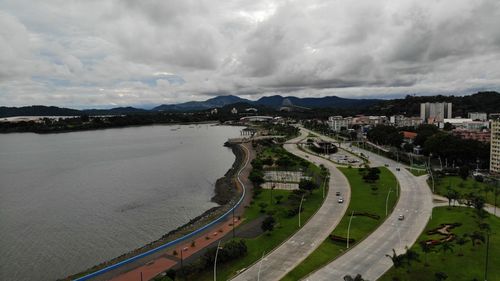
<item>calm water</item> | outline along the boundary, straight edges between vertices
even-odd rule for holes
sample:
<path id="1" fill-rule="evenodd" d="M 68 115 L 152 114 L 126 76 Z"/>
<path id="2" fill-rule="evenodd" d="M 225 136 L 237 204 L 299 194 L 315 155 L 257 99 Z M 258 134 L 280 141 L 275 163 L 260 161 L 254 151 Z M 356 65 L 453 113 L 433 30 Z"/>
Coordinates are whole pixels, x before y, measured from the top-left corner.
<path id="1" fill-rule="evenodd" d="M 26 134 L 0 134 L 0 280 L 52 280 L 77 272 L 155 240 L 214 206 L 210 199 L 213 195 L 214 182 L 228 170 L 234 160 L 231 150 L 222 146 L 227 138 L 239 136 L 240 127 L 200 126 L 183 126 L 178 130 L 171 130 L 180 126 L 152 126 L 46 135 Z"/>

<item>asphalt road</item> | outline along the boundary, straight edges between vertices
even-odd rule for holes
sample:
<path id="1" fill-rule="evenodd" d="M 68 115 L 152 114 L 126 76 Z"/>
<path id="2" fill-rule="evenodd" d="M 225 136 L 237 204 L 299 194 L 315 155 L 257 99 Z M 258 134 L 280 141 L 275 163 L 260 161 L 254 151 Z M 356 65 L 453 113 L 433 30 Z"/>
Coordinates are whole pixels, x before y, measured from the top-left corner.
<path id="1" fill-rule="evenodd" d="M 394 211 L 380 227 L 359 244 L 343 255 L 329 264 L 310 275 L 304 280 L 343 280 L 344 275 L 352 275 L 361 274 L 365 279 L 376 280 L 392 267 L 392 262 L 385 254 L 391 255 L 394 248 L 398 254 L 403 253 L 406 246 L 411 247 L 424 229 L 430 218 L 433 206 L 432 195 L 424 177 L 415 177 L 400 164 L 391 160 L 357 148 L 352 149 L 369 156 L 370 166 L 389 165 L 388 169 L 395 175 L 400 185 L 400 198 Z M 405 216 L 404 221 L 397 220 L 400 214 Z"/>
<path id="2" fill-rule="evenodd" d="M 300 157 L 318 164 L 322 164 L 329 169 L 331 178 L 329 182 L 329 189 L 324 202 L 320 208 L 301 229 L 277 248 L 234 278 L 232 280 L 238 281 L 261 280 L 271 281 L 280 279 L 283 277 L 317 248 L 334 229 L 338 224 L 346 211 L 350 198 L 350 188 L 347 180 L 343 174 L 330 162 L 322 158 L 308 154 L 299 150 L 295 144 L 284 144 L 286 150 Z M 341 204 L 337 202 L 336 191 L 340 191 L 345 201 Z M 293 140 L 298 141 L 305 137 L 304 135 Z"/>

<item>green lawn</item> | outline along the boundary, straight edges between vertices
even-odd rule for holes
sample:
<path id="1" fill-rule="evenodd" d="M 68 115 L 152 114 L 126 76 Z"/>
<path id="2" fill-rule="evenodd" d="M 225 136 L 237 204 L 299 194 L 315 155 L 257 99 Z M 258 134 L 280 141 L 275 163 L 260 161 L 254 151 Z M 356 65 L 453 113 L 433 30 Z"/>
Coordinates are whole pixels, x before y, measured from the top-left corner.
<path id="1" fill-rule="evenodd" d="M 465 181 L 461 178 L 457 176 L 446 176 L 439 179 L 435 178 L 435 193 L 444 196 L 446 195 L 449 187 L 459 192 L 460 194 L 464 195 L 472 192 L 480 195 L 485 196 L 486 202 L 493 205 L 495 200 L 494 192 L 495 186 L 488 183 L 478 182 L 474 179 L 470 177 Z M 499 206 L 500 196 L 497 196 L 497 206 Z M 500 191 L 500 187 L 498 187 L 499 192 Z"/>
<path id="2" fill-rule="evenodd" d="M 426 175 L 427 173 L 427 171 L 422 169 L 406 168 L 409 172 L 410 172 L 415 176 L 419 176 Z"/>
<path id="3" fill-rule="evenodd" d="M 244 257 L 229 263 L 217 265 L 217 273 L 219 280 L 226 280 L 235 275 L 237 270 L 247 267 L 262 257 L 263 252 L 269 252 L 298 230 L 298 216 L 291 217 L 287 217 L 284 210 L 285 203 L 278 205 L 267 206 L 266 210 L 272 210 L 276 211 L 275 217 L 276 217 L 279 225 L 269 234 L 263 234 L 256 238 L 252 239 L 244 239 L 248 248 L 248 254 Z M 303 211 L 301 214 L 302 226 L 312 216 L 321 205 L 323 201 L 321 189 L 316 189 L 308 199 L 303 201 Z M 261 216 L 259 204 L 264 203 L 269 204 L 270 200 L 270 190 L 263 190 L 261 194 L 255 199 L 253 204 L 245 211 L 245 217 L 249 220 Z M 212 271 L 197 275 L 195 280 L 213 280 Z M 273 190 L 273 198 L 279 194 L 286 196 L 292 192 L 289 191 Z"/>
<path id="4" fill-rule="evenodd" d="M 411 267 L 397 268 L 399 269 L 392 268 L 382 277 L 378 280 L 385 281 L 399 280 L 402 281 L 425 280 L 435 280 L 435 272 L 445 272 L 448 276 L 447 280 L 459 281 L 462 280 L 484 280 L 484 273 L 486 262 L 486 244 L 482 243 L 474 247 L 468 238 L 467 244 L 461 246 L 456 243 L 457 240 L 450 242 L 453 246 L 453 252 L 444 253 L 440 250 L 440 246 L 435 246 L 432 252 L 428 253 L 426 258 L 418 243 L 411 248 L 419 253 L 420 257 L 420 262 L 412 262 Z M 442 207 L 434 209 L 432 219 L 427 226 L 425 230 L 417 241 L 439 238 L 435 235 L 428 235 L 427 231 L 435 228 L 443 223 L 453 223 L 458 222 L 462 224 L 451 231 L 458 237 L 479 230 L 475 210 L 470 208 L 458 207 Z M 491 229 L 489 251 L 488 274 L 488 280 L 500 280 L 500 218 L 489 215 L 484 222 L 488 223 Z M 428 266 L 424 265 L 427 259 Z"/>
<path id="5" fill-rule="evenodd" d="M 346 237 L 349 220 L 352 211 L 359 212 L 365 212 L 379 215 L 381 219 L 377 220 L 363 216 L 353 216 L 351 224 L 350 237 L 355 239 L 355 244 L 358 243 L 377 228 L 383 221 L 385 217 L 385 206 L 387 195 L 390 188 L 392 191 L 389 196 L 388 205 L 388 212 L 390 213 L 397 201 L 395 190 L 397 185 L 394 175 L 386 168 L 380 167 L 381 172 L 379 180 L 374 184 L 369 184 L 364 182 L 359 172 L 359 169 L 349 168 L 339 168 L 347 177 L 351 186 L 351 199 L 348 210 L 338 226 L 333 232 L 334 235 Z M 298 280 L 315 270 L 325 265 L 346 251 L 346 244 L 334 242 L 328 237 L 311 255 L 289 273 L 281 280 Z M 378 190 L 374 191 L 375 186 Z"/>

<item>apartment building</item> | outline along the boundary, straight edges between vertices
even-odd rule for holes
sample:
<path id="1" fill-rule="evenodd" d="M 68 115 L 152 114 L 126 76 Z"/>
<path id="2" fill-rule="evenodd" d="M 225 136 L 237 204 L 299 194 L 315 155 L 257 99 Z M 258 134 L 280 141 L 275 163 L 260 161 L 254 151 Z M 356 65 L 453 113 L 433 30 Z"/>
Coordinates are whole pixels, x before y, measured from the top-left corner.
<path id="1" fill-rule="evenodd" d="M 490 160 L 490 172 L 500 174 L 500 114 L 491 114 L 490 116 L 492 120 L 491 121 L 491 138 L 490 147 L 491 151 Z"/>

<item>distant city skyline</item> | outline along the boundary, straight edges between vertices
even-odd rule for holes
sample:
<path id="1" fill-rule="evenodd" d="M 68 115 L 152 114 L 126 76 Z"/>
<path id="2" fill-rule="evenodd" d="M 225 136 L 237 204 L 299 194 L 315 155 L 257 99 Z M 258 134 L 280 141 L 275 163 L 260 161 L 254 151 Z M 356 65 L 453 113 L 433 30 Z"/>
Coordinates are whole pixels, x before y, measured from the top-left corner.
<path id="1" fill-rule="evenodd" d="M 118 1 L 49 1 L 4 0 L 0 5 L 0 106 L 21 106 L 39 104 L 79 108 L 158 105 L 204 100 L 221 95 L 233 95 L 252 100 L 272 95 L 307 97 L 337 96 L 347 98 L 399 98 L 408 95 L 464 95 L 487 90 L 500 91 L 500 2 L 495 0 L 391 1 L 283 1 L 243 0 L 225 2 L 201 1 Z"/>

